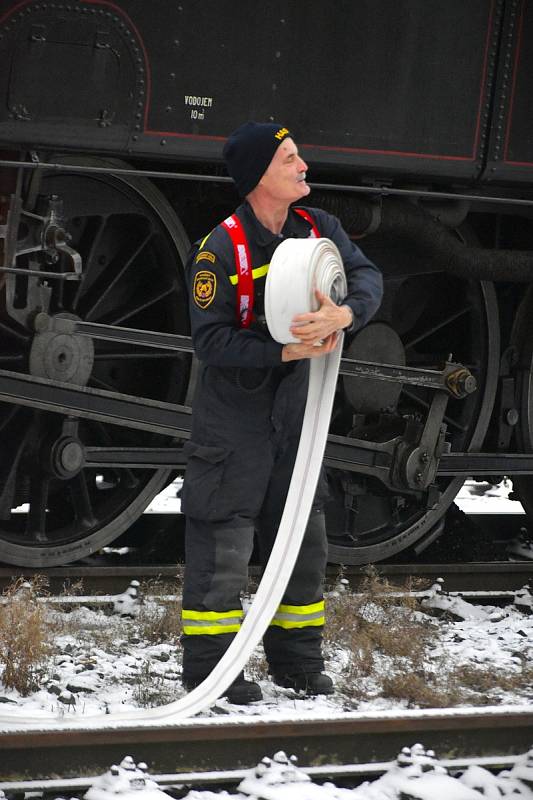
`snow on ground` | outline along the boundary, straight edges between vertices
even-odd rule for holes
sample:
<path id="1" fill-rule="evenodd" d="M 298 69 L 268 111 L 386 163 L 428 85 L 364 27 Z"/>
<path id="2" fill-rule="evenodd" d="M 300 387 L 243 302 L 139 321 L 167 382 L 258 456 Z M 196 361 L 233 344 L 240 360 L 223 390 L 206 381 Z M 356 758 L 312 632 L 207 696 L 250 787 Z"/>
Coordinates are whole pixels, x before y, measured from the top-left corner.
<path id="1" fill-rule="evenodd" d="M 68 612 L 50 608 L 48 615 L 54 625 L 53 654 L 40 677 L 38 690 L 24 698 L 14 689 L 7 689 L 1 682 L 3 667 L 0 665 L 0 702 L 7 713 L 15 709 L 22 717 L 56 714 L 58 719 L 112 713 L 171 702 L 185 694 L 180 682 L 181 658 L 179 645 L 153 637 L 152 630 L 169 608 L 159 600 L 138 596 L 136 586 L 115 598 L 114 609 L 78 607 Z M 476 605 L 444 592 L 437 583 L 420 602 L 420 611 L 409 612 L 410 618 L 436 629 L 425 667 L 428 672 L 448 670 L 452 676 L 462 667 L 474 668 L 487 675 L 505 674 L 508 678 L 503 687 L 484 685 L 482 695 L 471 693 L 474 703 L 533 704 L 531 686 L 513 686 L 513 679 L 533 663 L 533 621 L 530 592 L 518 592 L 516 599 L 521 605 L 511 603 L 505 608 L 489 605 Z M 341 690 L 329 697 L 302 698 L 291 690 L 276 686 L 267 678 L 259 679 L 265 700 L 238 708 L 220 698 L 215 710 L 206 711 L 207 718 L 236 711 L 243 716 L 286 716 L 293 713 L 302 719 L 308 712 L 332 716 L 347 711 L 397 710 L 417 706 L 411 697 L 392 699 L 381 692 L 381 682 L 391 670 L 391 658 L 376 654 L 372 673 L 361 678 L 359 687 L 364 693 L 350 695 L 350 677 L 343 673 L 353 653 L 331 644 L 327 649 L 327 670 Z M 369 606 L 365 611 L 387 625 L 387 610 Z M 443 609 L 448 613 L 439 621 L 431 614 L 431 609 Z M 262 648 L 258 646 L 254 659 L 261 673 Z M 170 613 L 180 614 L 178 605 Z"/>

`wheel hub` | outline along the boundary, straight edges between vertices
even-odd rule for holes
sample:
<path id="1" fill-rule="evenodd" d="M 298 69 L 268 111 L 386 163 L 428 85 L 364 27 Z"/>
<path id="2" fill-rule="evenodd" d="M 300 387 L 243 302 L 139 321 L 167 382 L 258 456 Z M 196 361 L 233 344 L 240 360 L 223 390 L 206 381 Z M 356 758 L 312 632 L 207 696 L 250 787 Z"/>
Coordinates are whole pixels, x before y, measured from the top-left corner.
<path id="1" fill-rule="evenodd" d="M 406 365 L 405 353 L 401 339 L 394 329 L 388 324 L 381 322 L 376 322 L 368 325 L 358 332 L 346 351 L 348 357 L 357 360 L 385 364 Z M 353 377 L 344 377 L 344 387 L 347 399 L 354 410 L 364 414 L 376 413 L 387 410 L 392 411 L 396 408 L 402 388 L 401 384 L 373 379 L 368 377 L 361 378 Z"/>
<path id="2" fill-rule="evenodd" d="M 71 334 L 52 330 L 46 330 L 41 332 L 37 332 L 33 339 L 29 359 L 29 366 L 30 374 L 39 377 L 83 386 L 87 385 L 92 372 L 94 357 L 94 346 L 91 339 L 75 333 Z M 61 313 L 56 316 L 76 320 L 79 319 L 72 314 Z"/>
<path id="3" fill-rule="evenodd" d="M 85 464 L 85 450 L 83 444 L 76 438 L 72 436 L 62 436 L 52 444 L 50 451 L 50 459 L 49 464 L 52 474 L 61 479 L 68 479 L 72 478 L 82 470 Z"/>

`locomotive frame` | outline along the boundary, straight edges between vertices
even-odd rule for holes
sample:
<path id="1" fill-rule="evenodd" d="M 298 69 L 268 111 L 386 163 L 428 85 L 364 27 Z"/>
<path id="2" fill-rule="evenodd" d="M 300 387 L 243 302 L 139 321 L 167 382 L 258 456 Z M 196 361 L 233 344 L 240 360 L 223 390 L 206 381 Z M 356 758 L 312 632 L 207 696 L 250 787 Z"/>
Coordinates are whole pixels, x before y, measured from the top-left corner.
<path id="1" fill-rule="evenodd" d="M 180 443 L 187 436 L 195 368 L 188 331 L 185 264 L 189 241 L 203 234 L 236 206 L 237 199 L 220 161 L 225 136 L 246 117 L 275 118 L 294 129 L 314 180 L 312 202 L 339 216 L 346 230 L 384 270 L 387 293 L 376 319 L 347 343 L 326 454 L 332 500 L 328 508 L 331 560 L 346 564 L 381 560 L 412 546 L 419 550 L 441 533 L 443 519 L 465 477 L 512 475 L 526 511 L 533 512 L 533 376 L 532 313 L 533 121 L 528 100 L 533 62 L 533 4 L 528 0 L 474 0 L 470 3 L 404 0 L 392 9 L 375 2 L 340 3 L 333 11 L 296 0 L 269 4 L 156 0 L 148 11 L 142 0 L 73 0 L 67 3 L 0 0 L 0 57 L 6 66 L 0 78 L 0 281 L 0 433 L 0 560 L 27 566 L 48 566 L 78 559 L 112 541 L 135 520 L 183 462 Z"/>

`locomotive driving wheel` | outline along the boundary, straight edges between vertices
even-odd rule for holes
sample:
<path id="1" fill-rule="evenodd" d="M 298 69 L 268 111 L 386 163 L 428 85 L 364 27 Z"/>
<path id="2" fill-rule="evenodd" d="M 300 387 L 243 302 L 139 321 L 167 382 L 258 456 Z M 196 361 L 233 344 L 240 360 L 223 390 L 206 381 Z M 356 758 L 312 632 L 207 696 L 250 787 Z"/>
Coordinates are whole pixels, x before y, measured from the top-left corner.
<path id="1" fill-rule="evenodd" d="M 499 356 L 499 328 L 497 304 L 493 285 L 417 267 L 417 255 L 379 244 L 377 249 L 365 243 L 364 252 L 385 270 L 385 298 L 376 319 L 363 334 L 363 344 L 359 345 L 356 337 L 348 349 L 347 356 L 368 361 L 441 369 L 447 359 L 464 364 L 476 378 L 478 390 L 464 400 L 448 400 L 444 421 L 447 427 L 446 439 L 452 451 L 479 450 L 488 426 L 496 392 Z M 442 528 L 445 513 L 462 485 L 464 479 L 438 479 L 438 497 L 390 491 L 379 480 L 353 472 L 330 469 L 328 475 L 331 499 L 326 508 L 329 542 L 329 560 L 340 564 L 363 564 L 383 560 L 437 536 Z M 368 392 L 363 381 L 354 384 L 352 378 L 342 377 L 330 430 L 334 434 L 383 443 L 403 434 L 409 421 L 425 422 L 433 394 L 430 390 L 404 385 L 396 387 L 374 381 L 375 387 Z"/>
<path id="2" fill-rule="evenodd" d="M 104 173 L 83 174 L 67 171 L 44 174 L 37 189 L 30 183 L 18 236 L 19 252 L 24 251 L 24 237 L 30 238 L 32 216 L 47 215 L 51 203 L 62 209 L 60 222 L 64 235 L 57 250 L 37 252 L 34 247 L 17 259 L 17 266 L 35 270 L 65 272 L 72 269 L 73 253 L 81 257 L 81 280 L 50 279 L 37 281 L 23 275 L 5 277 L 0 310 L 0 368 L 89 387 L 170 402 L 185 403 L 190 373 L 190 355 L 92 340 L 75 334 L 57 334 L 36 330 L 31 323 L 45 303 L 48 316 L 182 334 L 188 334 L 188 315 L 183 266 L 188 250 L 188 239 L 176 215 L 162 194 L 148 180 Z M 31 567 L 51 566 L 79 559 L 106 545 L 133 523 L 169 479 L 169 469 L 88 468 L 84 464 L 84 446 L 153 447 L 168 444 L 168 439 L 146 432 L 69 417 L 67 408 L 64 416 L 3 403 L 0 407 L 1 458 L 0 463 L 0 561 Z M 126 166 L 95 158 L 75 159 L 75 163 L 90 166 Z"/>
<path id="3" fill-rule="evenodd" d="M 515 429 L 517 448 L 520 452 L 533 452 L 533 289 L 530 285 L 519 307 L 511 337 L 511 344 L 516 348 L 517 360 L 517 396 L 519 404 L 519 410 L 518 423 Z M 533 476 L 514 476 L 513 485 L 529 518 L 533 518 Z"/>

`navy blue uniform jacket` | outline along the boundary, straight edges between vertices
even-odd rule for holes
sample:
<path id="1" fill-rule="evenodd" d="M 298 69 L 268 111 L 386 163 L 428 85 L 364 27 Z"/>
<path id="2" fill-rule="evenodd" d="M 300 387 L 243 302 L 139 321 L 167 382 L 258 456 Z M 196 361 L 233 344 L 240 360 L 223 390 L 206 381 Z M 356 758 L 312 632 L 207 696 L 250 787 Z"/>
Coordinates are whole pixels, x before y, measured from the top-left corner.
<path id="1" fill-rule="evenodd" d="M 237 322 L 237 277 L 233 246 L 228 233 L 222 226 L 217 226 L 198 248 L 198 242 L 194 249 L 189 275 L 192 295 L 190 307 L 192 334 L 196 355 L 201 362 L 222 367 L 266 368 L 280 366 L 282 345 L 274 341 L 267 330 L 264 318 L 264 291 L 268 264 L 277 246 L 286 238 L 309 238 L 310 224 L 291 209 L 281 235 L 277 236 L 262 226 L 255 216 L 249 204 L 245 202 L 236 211 L 247 235 L 253 269 L 255 298 L 254 309 L 256 320 L 249 329 L 239 329 Z M 382 298 L 382 277 L 379 271 L 349 239 L 337 218 L 320 209 L 308 208 L 321 236 L 331 239 L 339 249 L 345 268 L 349 292 L 343 303 L 349 305 L 353 312 L 355 330 L 366 324 L 378 308 Z M 201 285 L 201 273 L 207 274 L 206 299 L 194 292 L 195 281 Z"/>

